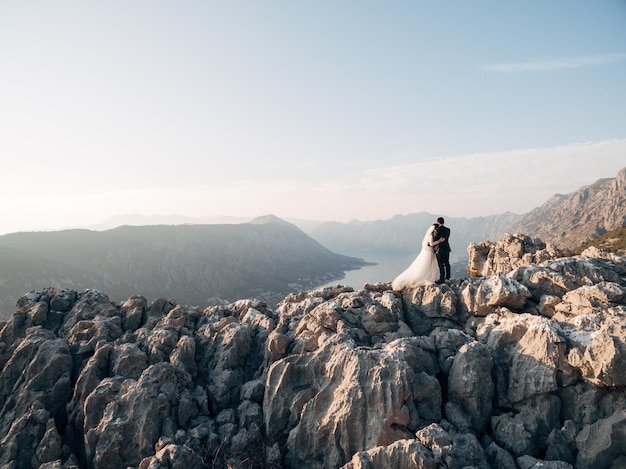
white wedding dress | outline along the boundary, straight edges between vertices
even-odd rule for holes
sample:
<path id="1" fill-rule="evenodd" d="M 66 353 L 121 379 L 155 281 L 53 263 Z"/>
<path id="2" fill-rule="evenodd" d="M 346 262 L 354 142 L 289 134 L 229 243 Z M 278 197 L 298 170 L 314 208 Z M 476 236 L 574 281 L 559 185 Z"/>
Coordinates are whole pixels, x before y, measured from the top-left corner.
<path id="1" fill-rule="evenodd" d="M 421 251 L 409 267 L 395 278 L 392 283 L 392 289 L 397 291 L 406 288 L 413 288 L 424 285 L 433 284 L 438 279 L 440 274 L 437 259 L 433 248 L 428 244 L 432 239 L 432 234 L 435 228 L 432 224 L 427 231 L 422 241 L 422 246 Z"/>

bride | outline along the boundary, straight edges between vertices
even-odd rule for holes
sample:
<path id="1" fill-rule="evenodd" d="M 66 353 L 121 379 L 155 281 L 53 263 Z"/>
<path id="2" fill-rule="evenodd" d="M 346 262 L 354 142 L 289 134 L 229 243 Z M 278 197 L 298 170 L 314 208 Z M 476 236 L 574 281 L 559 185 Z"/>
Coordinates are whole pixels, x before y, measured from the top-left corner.
<path id="1" fill-rule="evenodd" d="M 395 278 L 392 283 L 392 289 L 397 291 L 406 288 L 413 288 L 423 285 L 434 284 L 439 275 L 439 269 L 437 259 L 432 244 L 432 234 L 436 225 L 431 225 L 427 231 L 422 241 L 421 247 L 421 251 L 409 267 Z"/>

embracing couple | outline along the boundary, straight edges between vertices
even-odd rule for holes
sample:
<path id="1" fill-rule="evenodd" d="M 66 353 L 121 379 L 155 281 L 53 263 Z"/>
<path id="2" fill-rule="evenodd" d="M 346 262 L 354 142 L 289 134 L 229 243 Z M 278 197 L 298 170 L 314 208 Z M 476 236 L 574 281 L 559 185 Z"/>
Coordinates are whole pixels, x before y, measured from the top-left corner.
<path id="1" fill-rule="evenodd" d="M 443 284 L 445 280 L 450 279 L 450 270 L 449 257 L 451 249 L 449 244 L 450 230 L 444 225 L 445 221 L 442 217 L 439 217 L 434 225 L 429 227 L 422 241 L 422 249 L 411 265 L 392 282 L 392 288 L 395 290 L 400 290 L 407 287 L 412 288 L 422 285 L 433 284 L 431 283 Z"/>

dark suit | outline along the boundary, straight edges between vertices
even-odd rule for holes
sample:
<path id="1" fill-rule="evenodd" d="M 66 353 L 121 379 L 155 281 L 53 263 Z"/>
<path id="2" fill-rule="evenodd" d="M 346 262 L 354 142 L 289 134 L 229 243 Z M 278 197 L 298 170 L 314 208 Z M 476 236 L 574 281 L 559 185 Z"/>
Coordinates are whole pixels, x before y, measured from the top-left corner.
<path id="1" fill-rule="evenodd" d="M 441 238 L 445 238 L 445 241 L 434 246 L 434 249 L 438 263 L 440 274 L 439 282 L 442 282 L 446 279 L 450 279 L 450 271 L 449 256 L 451 251 L 449 243 L 450 231 L 448 228 L 443 225 L 437 225 L 433 233 L 433 241 L 436 241 Z"/>

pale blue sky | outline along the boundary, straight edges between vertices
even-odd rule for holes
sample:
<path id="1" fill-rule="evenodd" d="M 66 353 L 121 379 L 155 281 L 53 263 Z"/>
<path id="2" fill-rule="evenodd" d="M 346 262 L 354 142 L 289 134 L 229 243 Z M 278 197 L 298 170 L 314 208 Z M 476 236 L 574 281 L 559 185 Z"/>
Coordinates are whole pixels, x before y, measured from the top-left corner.
<path id="1" fill-rule="evenodd" d="M 555 193 L 566 193 L 604 177 L 614 177 L 626 163 L 626 0 L 478 1 L 131 1 L 60 1 L 0 0 L 0 156 L 3 176 L 0 188 L 0 232 L 92 225 L 118 213 L 175 214 L 197 217 L 227 215 L 252 217 L 272 212 L 280 217 L 339 221 L 385 219 L 399 213 L 426 211 L 455 217 L 528 212 Z"/>

